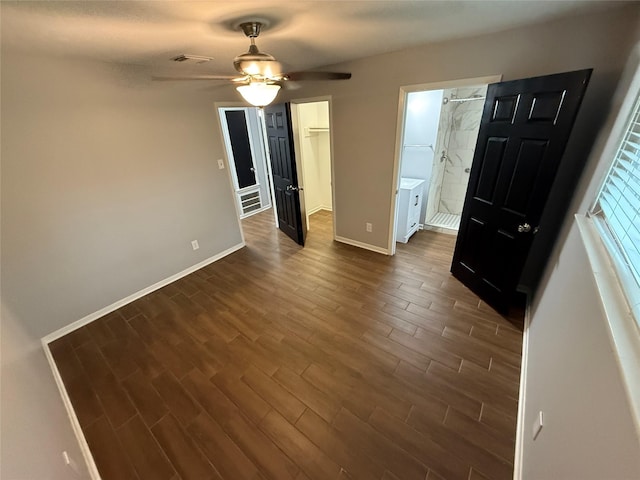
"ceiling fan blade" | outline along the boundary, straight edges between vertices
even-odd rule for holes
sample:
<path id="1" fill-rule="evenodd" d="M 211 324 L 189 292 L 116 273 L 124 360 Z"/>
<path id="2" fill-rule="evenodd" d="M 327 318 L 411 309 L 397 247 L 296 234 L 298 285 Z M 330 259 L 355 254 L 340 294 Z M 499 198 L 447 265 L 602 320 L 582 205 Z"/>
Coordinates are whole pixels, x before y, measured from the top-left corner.
<path id="1" fill-rule="evenodd" d="M 284 76 L 287 80 L 294 81 L 313 81 L 336 80 L 347 80 L 351 78 L 351 73 L 334 72 L 312 71 L 303 71 L 301 72 L 293 72 L 285 74 Z"/>
<path id="2" fill-rule="evenodd" d="M 188 76 L 153 76 L 151 80 L 158 81 L 171 81 L 194 80 L 220 80 L 233 81 L 239 78 L 237 76 L 219 75 L 190 75 Z"/>

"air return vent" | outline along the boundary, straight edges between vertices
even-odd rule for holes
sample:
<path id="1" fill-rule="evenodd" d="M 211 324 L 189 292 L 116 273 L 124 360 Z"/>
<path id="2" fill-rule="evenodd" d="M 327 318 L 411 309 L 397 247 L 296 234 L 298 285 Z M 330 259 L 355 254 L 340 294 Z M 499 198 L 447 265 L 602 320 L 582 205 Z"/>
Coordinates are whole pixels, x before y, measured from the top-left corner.
<path id="1" fill-rule="evenodd" d="M 240 195 L 241 202 L 242 206 L 242 213 L 247 214 L 252 211 L 261 208 L 261 202 L 260 198 L 259 191 L 249 193 Z"/>
<path id="2" fill-rule="evenodd" d="M 211 57 L 187 54 L 182 54 L 170 59 L 176 62 L 188 62 L 186 61 L 193 62 L 199 64 L 208 62 L 214 59 Z"/>

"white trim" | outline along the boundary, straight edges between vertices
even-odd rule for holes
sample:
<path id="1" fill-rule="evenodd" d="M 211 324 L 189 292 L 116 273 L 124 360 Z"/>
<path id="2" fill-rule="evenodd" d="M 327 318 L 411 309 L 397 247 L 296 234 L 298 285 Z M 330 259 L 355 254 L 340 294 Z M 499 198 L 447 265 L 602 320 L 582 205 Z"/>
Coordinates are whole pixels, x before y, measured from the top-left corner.
<path id="1" fill-rule="evenodd" d="M 307 216 L 309 216 L 320 211 L 327 211 L 332 212 L 332 208 L 324 205 L 320 205 L 320 206 L 314 208 L 314 209 L 307 211 Z"/>
<path id="2" fill-rule="evenodd" d="M 142 297 L 222 258 L 244 247 L 245 241 L 167 278 L 80 319 L 41 338 L 43 349 L 69 418 L 70 422 L 86 464 L 91 480 L 102 480 L 100 476 L 78 420 L 58 369 L 49 347 L 50 343 L 75 330 Z"/>
<path id="3" fill-rule="evenodd" d="M 113 303 L 47 335 L 41 339 L 42 343 L 46 345 L 77 329 L 138 299 L 175 281 L 224 257 L 244 247 L 245 243 L 244 241 L 226 250 L 204 260 L 184 270 Z"/>
<path id="4" fill-rule="evenodd" d="M 244 219 L 267 210 L 271 208 L 271 205 L 265 205 L 267 206 L 263 206 L 258 209 L 254 210 L 252 210 L 249 212 L 240 216 L 241 219 Z"/>
<path id="5" fill-rule="evenodd" d="M 576 221 L 590 264 L 603 308 L 612 349 L 620 372 L 623 385 L 631 412 L 636 432 L 640 440 L 640 371 L 638 367 L 640 363 L 640 329 L 624 293 L 612 259 L 595 224 L 592 219 L 581 215 L 575 215 Z"/>
<path id="6" fill-rule="evenodd" d="M 513 478 L 515 480 L 520 480 L 522 477 L 524 446 L 524 441 L 525 427 L 524 422 L 525 412 L 527 375 L 528 353 L 528 334 L 531 318 L 531 306 L 527 295 L 524 323 L 522 346 L 520 377 L 519 394 L 517 418 L 516 437 Z"/>
<path id="7" fill-rule="evenodd" d="M 627 262 L 621 249 L 617 242 L 614 238 L 613 234 L 604 218 L 594 215 L 589 217 L 598 232 L 601 241 L 607 251 L 617 278 L 624 294 L 627 302 L 634 318 L 640 328 L 640 285 Z"/>
<path id="8" fill-rule="evenodd" d="M 81 428 L 80 424 L 68 395 L 61 377 L 54 360 L 47 342 L 46 343 L 44 337 L 42 340 L 43 349 L 62 399 L 64 406 L 66 410 L 74 433 L 78 442 L 82 454 L 86 463 L 89 475 L 92 480 L 101 480 L 101 478 L 86 440 Z"/>
<path id="9" fill-rule="evenodd" d="M 223 148 L 223 157 L 226 162 L 225 167 L 230 189 L 234 198 L 234 207 L 236 211 L 236 215 L 238 228 L 241 234 L 241 241 L 244 246 L 245 242 L 245 237 L 240 216 L 242 212 L 238 200 L 233 179 L 234 174 L 231 170 L 231 162 L 226 148 Z M 214 105 L 217 114 L 215 116 L 218 127 L 218 131 L 221 139 L 224 142 L 225 129 L 222 123 L 220 108 L 238 106 L 242 106 L 243 104 L 232 102 L 234 103 L 225 103 L 215 102 Z"/>
<path id="10" fill-rule="evenodd" d="M 342 243 L 354 246 L 368 250 L 386 255 L 391 255 L 388 249 L 386 249 L 354 240 L 339 236 L 336 235 L 335 238 L 336 241 Z"/>
<path id="11" fill-rule="evenodd" d="M 301 130 L 299 126 L 300 121 L 298 107 L 298 103 L 290 102 L 290 126 L 292 138 L 292 144 L 294 160 L 296 172 L 296 181 L 299 189 L 298 194 L 298 200 L 300 212 L 300 217 L 301 227 L 303 234 L 303 244 L 308 232 L 309 219 L 309 215 L 306 210 L 306 196 L 304 170 L 304 159 L 302 153 L 302 137 Z"/>
<path id="12" fill-rule="evenodd" d="M 586 197 L 593 199 L 588 209 L 599 232 L 599 236 L 604 243 L 613 262 L 613 266 L 617 273 L 617 277 L 636 317 L 636 321 L 640 326 L 640 286 L 636 277 L 631 268 L 620 244 L 614 238 L 612 227 L 605 215 L 599 211 L 598 204 L 601 194 L 616 163 L 621 145 L 626 142 L 625 137 L 635 114 L 640 94 L 640 44 L 637 44 L 630 55 L 623 77 L 619 84 L 615 97 L 621 102 L 618 111 L 613 108 L 608 123 L 612 125 L 606 136 L 606 141 L 602 150 L 599 154 L 596 172 L 593 177 L 598 179 L 597 183 L 592 179 L 588 192 L 591 192 L 594 186 L 598 187 L 595 194 L 588 193 Z"/>
<path id="13" fill-rule="evenodd" d="M 265 156 L 265 161 L 267 169 L 268 184 L 269 188 L 271 203 L 273 210 L 275 229 L 279 229 L 279 221 L 275 196 L 275 188 L 273 180 L 272 166 L 268 142 L 268 138 L 263 108 L 259 108 L 257 111 L 258 122 L 262 131 L 262 145 Z M 244 240 L 244 232 L 243 234 L 243 242 Z"/>

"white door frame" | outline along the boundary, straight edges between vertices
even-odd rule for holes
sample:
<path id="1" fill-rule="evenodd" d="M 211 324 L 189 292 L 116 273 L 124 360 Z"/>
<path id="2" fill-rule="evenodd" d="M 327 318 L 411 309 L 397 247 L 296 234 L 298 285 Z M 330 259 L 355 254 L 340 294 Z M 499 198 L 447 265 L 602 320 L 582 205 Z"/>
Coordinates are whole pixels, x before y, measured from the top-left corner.
<path id="1" fill-rule="evenodd" d="M 245 244 L 245 238 L 241 220 L 242 218 L 242 211 L 237 198 L 237 183 L 234 179 L 235 173 L 231 171 L 232 165 L 229 156 L 227 146 L 225 135 L 225 131 L 226 125 L 224 125 L 220 113 L 224 109 L 245 109 L 254 107 L 247 107 L 246 103 L 236 102 L 215 102 L 214 104 L 220 137 L 224 145 L 223 152 L 224 159 L 227 167 L 227 173 L 230 187 L 235 198 L 234 205 L 236 209 L 236 214 L 242 238 L 242 243 Z M 276 209 L 274 189 L 269 152 L 264 135 L 260 140 L 263 144 L 265 155 L 270 201 L 273 209 L 275 221 L 275 228 L 279 227 Z M 264 119 L 260 108 L 257 116 L 263 133 L 265 132 L 264 125 Z M 253 155 L 253 145 L 252 148 L 251 146 Z"/>
<path id="2" fill-rule="evenodd" d="M 332 97 L 330 96 L 324 96 L 296 99 L 290 100 L 291 106 L 292 128 L 294 136 L 294 150 L 296 161 L 298 167 L 298 183 L 302 188 L 300 192 L 301 202 L 301 209 L 304 208 L 304 179 L 302 165 L 303 159 L 300 148 L 303 133 L 299 127 L 298 122 L 298 118 L 297 105 L 310 103 L 327 102 L 329 111 L 330 166 L 331 176 L 331 186 L 333 237 L 335 241 L 336 223 L 336 210 L 334 166 L 334 157 L 332 109 Z M 309 220 L 305 207 L 303 220 L 305 224 L 305 228 L 308 228 Z"/>
<path id="3" fill-rule="evenodd" d="M 400 183 L 402 148 L 405 126 L 406 110 L 407 98 L 409 93 L 433 90 L 439 90 L 471 86 L 500 82 L 502 79 L 502 75 L 491 75 L 489 76 L 470 78 L 404 86 L 400 87 L 399 95 L 397 121 L 394 161 L 392 179 L 392 198 L 391 211 L 389 223 L 388 251 L 390 255 L 394 255 L 396 250 L 396 225 L 398 212 L 397 211 L 397 200 Z"/>
<path id="4" fill-rule="evenodd" d="M 234 167 L 231 173 L 236 199 L 239 204 L 241 219 L 272 207 L 272 196 L 270 192 L 270 183 L 267 157 L 268 153 L 264 144 L 263 135 L 255 136 L 255 129 L 250 118 L 257 118 L 257 128 L 262 132 L 262 122 L 260 118 L 260 109 L 254 117 L 252 117 L 255 107 L 239 106 L 219 106 L 217 110 L 222 130 L 222 134 L 230 170 Z M 240 188 L 237 175 L 237 168 L 230 139 L 229 127 L 225 113 L 229 111 L 244 111 L 245 122 L 251 156 L 252 169 L 254 173 L 254 184 Z M 241 199 L 242 195 L 258 191 L 261 207 L 246 214 L 244 213 Z M 260 144 L 264 156 L 259 152 L 256 143 Z M 263 161 L 264 164 L 257 165 Z"/>

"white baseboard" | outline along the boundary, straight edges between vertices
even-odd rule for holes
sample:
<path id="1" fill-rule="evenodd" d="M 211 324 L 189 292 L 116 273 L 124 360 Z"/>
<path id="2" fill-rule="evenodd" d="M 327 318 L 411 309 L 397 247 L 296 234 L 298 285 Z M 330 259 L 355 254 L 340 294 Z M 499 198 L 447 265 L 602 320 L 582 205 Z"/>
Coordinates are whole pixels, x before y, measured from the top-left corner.
<path id="1" fill-rule="evenodd" d="M 171 283 L 232 253 L 246 246 L 243 242 L 165 279 L 139 291 L 51 333 L 41 339 L 44 352 L 53 374 L 57 386 L 84 459 L 89 473 L 92 480 L 101 480 L 100 476 L 76 415 L 61 377 L 48 345 L 53 341 L 115 310 Z"/>
<path id="2" fill-rule="evenodd" d="M 86 464 L 89 475 L 92 480 L 102 480 L 80 425 L 79 421 L 76 415 L 57 367 L 52 355 L 48 344 L 42 338 L 43 349 L 53 374 L 53 376 L 61 396 L 62 400 L 80 449 Z"/>
<path id="3" fill-rule="evenodd" d="M 333 208 L 322 205 L 309 210 L 308 209 L 306 213 L 308 216 L 318 212 L 319 211 L 327 211 L 332 212 L 332 209 Z"/>
<path id="4" fill-rule="evenodd" d="M 240 214 L 240 219 L 243 219 L 262 212 L 267 210 L 271 208 L 271 204 L 269 204 L 258 208 L 260 209 L 253 210 L 245 214 Z"/>
<path id="5" fill-rule="evenodd" d="M 109 305 L 49 334 L 41 339 L 44 345 L 48 344 L 67 334 L 132 302 L 179 279 L 224 257 L 240 249 L 245 246 L 244 241 L 218 254 L 208 258 L 184 270 L 154 284 Z"/>
<path id="6" fill-rule="evenodd" d="M 521 365 L 517 421 L 513 479 L 518 480 L 522 479 L 524 436 L 526 428 L 524 424 L 526 395 L 527 374 L 528 352 L 528 332 L 530 324 L 531 314 L 530 297 L 527 295 L 523 332 Z"/>
<path id="7" fill-rule="evenodd" d="M 354 240 L 339 236 L 335 236 L 335 240 L 339 242 L 354 246 L 368 250 L 386 255 L 391 255 L 390 250 L 380 247 L 368 244 Z"/>

